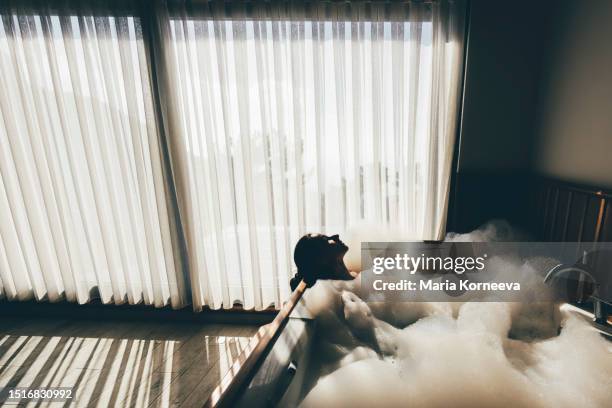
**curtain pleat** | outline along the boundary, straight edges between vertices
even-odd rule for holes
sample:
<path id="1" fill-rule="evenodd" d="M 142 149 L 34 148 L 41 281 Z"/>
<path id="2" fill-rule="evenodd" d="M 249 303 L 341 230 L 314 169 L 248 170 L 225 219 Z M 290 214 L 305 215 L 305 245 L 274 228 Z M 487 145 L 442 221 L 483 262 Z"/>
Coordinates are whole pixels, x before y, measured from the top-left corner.
<path id="1" fill-rule="evenodd" d="M 173 136 L 169 147 L 175 172 L 179 201 L 184 217 L 194 308 L 198 311 L 204 306 L 229 308 L 237 301 L 247 308 L 278 307 L 288 294 L 292 263 L 292 244 L 305 232 L 342 232 L 359 221 L 399 226 L 416 239 L 440 239 L 444 230 L 450 172 L 456 130 L 462 60 L 464 8 L 462 2 L 444 1 L 369 2 L 207 1 L 167 1 L 156 12 L 160 37 L 155 49 L 161 65 L 166 68 L 160 82 L 161 93 L 168 103 L 165 115 Z"/>
<path id="2" fill-rule="evenodd" d="M 34 3 L 24 6 L 15 3 L 0 9 L 0 220 L 0 292 L 7 299 L 65 300 L 84 303 L 98 297 L 103 302 L 182 306 L 189 302 L 181 269 L 177 269 L 167 204 L 163 157 L 160 145 L 140 16 L 113 7 L 103 12 L 76 4 L 60 12 Z"/>

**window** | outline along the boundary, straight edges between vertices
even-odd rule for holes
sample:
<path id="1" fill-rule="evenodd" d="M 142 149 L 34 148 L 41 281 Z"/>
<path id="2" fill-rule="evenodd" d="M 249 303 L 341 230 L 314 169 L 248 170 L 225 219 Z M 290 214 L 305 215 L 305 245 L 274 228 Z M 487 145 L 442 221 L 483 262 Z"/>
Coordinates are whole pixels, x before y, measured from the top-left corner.
<path id="1" fill-rule="evenodd" d="M 153 110 L 150 81 L 140 19 L 132 16 L 67 15 L 23 13 L 16 11 L 2 14 L 0 26 L 0 244 L 0 269 L 3 294 L 10 298 L 62 299 L 85 302 L 93 295 L 105 302 L 148 303 L 163 307 L 172 297 L 178 303 L 178 294 L 165 200 L 155 115 Z"/>
<path id="2" fill-rule="evenodd" d="M 293 244 L 306 232 L 340 233 L 359 222 L 398 226 L 415 239 L 439 239 L 444 228 L 462 66 L 463 7 L 458 1 L 309 2 L 227 1 L 196 2 L 171 0 L 148 2 L 110 2 L 106 9 L 96 2 L 24 2 L 30 6 L 0 6 L 0 296 L 86 302 L 95 296 L 106 302 L 202 307 L 232 307 L 235 302 L 257 309 L 280 304 L 289 294 Z"/>
<path id="3" fill-rule="evenodd" d="M 180 153 L 184 181 L 185 213 L 189 223 L 190 254 L 201 279 L 191 282 L 203 304 L 226 305 L 239 298 L 248 307 L 264 307 L 288 297 L 293 244 L 306 232 L 340 233 L 359 222 L 400 225 L 412 238 L 438 239 L 444 223 L 446 193 L 454 136 L 454 120 L 460 62 L 457 42 L 449 34 L 448 17 L 436 4 L 410 3 L 411 8 L 389 13 L 358 3 L 345 13 L 347 5 L 326 3 L 329 13 L 301 10 L 283 14 L 277 10 L 240 9 L 239 4 L 220 10 L 171 11 L 163 43 L 175 133 L 173 148 Z"/>

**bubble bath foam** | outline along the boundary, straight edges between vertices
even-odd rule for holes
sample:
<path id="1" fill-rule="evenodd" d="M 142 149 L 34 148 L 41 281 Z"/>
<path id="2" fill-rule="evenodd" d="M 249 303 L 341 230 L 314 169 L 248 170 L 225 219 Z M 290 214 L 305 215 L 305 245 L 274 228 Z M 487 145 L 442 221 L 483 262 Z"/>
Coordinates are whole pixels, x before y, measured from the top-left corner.
<path id="1" fill-rule="evenodd" d="M 317 320 L 317 332 L 301 405 L 305 407 L 401 407 L 607 407 L 612 399 L 612 342 L 607 341 L 584 319 L 572 313 L 561 311 L 558 305 L 550 303 L 534 303 L 530 304 L 490 302 L 475 303 L 365 303 L 358 295 L 358 282 L 319 282 L 306 294 L 305 305 Z"/>

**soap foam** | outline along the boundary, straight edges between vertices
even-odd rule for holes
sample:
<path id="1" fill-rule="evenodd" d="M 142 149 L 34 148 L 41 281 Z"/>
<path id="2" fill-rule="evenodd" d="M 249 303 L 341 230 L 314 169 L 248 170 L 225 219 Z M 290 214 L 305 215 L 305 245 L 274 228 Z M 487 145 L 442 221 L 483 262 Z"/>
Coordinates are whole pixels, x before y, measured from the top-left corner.
<path id="1" fill-rule="evenodd" d="M 302 407 L 450 407 L 606 407 L 612 400 L 612 344 L 601 337 L 586 320 L 551 303 L 512 303 L 490 302 L 455 303 L 395 302 L 367 304 L 359 296 L 359 283 L 321 281 L 305 294 L 305 304 L 318 320 L 318 336 L 313 354 L 318 357 L 310 366 Z M 513 240 L 511 228 L 489 225 L 470 234 L 452 234 L 447 239 L 459 241 L 478 241 Z M 532 273 L 530 266 L 515 259 L 500 259 L 499 268 L 517 273 Z"/>

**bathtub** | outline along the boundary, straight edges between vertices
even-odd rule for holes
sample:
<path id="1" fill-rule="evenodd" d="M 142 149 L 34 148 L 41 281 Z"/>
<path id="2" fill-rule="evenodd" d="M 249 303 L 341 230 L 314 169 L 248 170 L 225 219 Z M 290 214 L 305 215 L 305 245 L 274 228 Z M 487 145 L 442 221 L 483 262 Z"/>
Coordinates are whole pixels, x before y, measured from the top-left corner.
<path id="1" fill-rule="evenodd" d="M 310 361 L 315 328 L 315 321 L 311 319 L 298 317 L 290 317 L 282 332 L 261 364 L 256 370 L 251 381 L 240 396 L 235 406 L 247 408 L 260 407 L 296 407 L 303 397 L 305 375 L 308 369 L 308 362 Z"/>
<path id="2" fill-rule="evenodd" d="M 252 379 L 239 395 L 236 403 L 231 406 L 244 407 L 296 407 L 308 391 L 305 387 L 305 376 L 308 370 L 308 363 L 311 359 L 312 347 L 317 323 L 298 305 L 289 318 L 287 323 L 263 360 L 254 370 L 252 374 Z M 593 322 L 593 314 L 585 310 L 569 304 L 562 304 L 561 309 L 562 313 L 574 314 L 593 323 L 594 330 L 597 330 L 610 341 L 612 341 L 612 329 L 611 322 L 607 325 L 598 325 Z"/>

